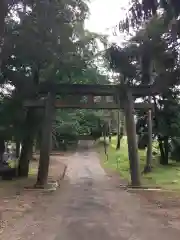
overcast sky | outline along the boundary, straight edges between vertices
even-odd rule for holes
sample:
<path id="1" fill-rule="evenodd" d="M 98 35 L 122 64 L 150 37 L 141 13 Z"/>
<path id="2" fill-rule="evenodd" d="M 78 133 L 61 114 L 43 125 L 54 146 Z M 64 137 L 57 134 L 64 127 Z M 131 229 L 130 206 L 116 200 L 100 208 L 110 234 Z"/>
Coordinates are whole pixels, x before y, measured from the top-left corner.
<path id="1" fill-rule="evenodd" d="M 90 4 L 89 5 L 91 14 L 89 19 L 86 22 L 85 27 L 89 30 L 95 32 L 107 34 L 110 36 L 110 41 L 121 41 L 122 36 L 114 37 L 113 34 L 113 27 L 115 27 L 121 19 L 125 16 L 125 12 L 124 8 L 127 8 L 129 0 L 91 0 Z"/>

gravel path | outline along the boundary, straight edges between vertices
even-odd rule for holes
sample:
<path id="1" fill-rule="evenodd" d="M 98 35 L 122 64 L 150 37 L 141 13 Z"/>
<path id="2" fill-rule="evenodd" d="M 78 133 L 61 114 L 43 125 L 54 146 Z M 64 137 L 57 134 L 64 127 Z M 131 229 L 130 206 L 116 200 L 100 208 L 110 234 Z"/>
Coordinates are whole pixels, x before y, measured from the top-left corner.
<path id="1" fill-rule="evenodd" d="M 163 219 L 157 219 L 147 214 L 145 206 L 141 205 L 139 199 L 134 195 L 114 186 L 112 179 L 108 177 L 100 165 L 97 153 L 91 149 L 82 149 L 70 157 L 69 156 L 67 175 L 60 189 L 51 196 L 47 196 L 40 206 L 31 213 L 25 215 L 23 219 L 18 220 L 9 232 L 4 234 L 1 239 L 6 240 L 74 240 L 144 240 L 151 240 L 155 239 L 162 240 L 179 240 L 180 232 L 176 229 L 172 229 L 170 226 L 163 224 Z"/>

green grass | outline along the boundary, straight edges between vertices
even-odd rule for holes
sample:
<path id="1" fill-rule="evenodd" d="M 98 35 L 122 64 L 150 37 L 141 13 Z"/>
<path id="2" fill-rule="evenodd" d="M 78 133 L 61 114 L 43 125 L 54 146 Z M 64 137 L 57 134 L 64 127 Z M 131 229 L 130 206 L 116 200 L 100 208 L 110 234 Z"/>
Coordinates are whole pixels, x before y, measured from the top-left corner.
<path id="1" fill-rule="evenodd" d="M 170 162 L 169 166 L 163 166 L 159 164 L 158 155 L 153 159 L 153 168 L 151 173 L 144 175 L 142 175 L 142 184 L 144 185 L 156 187 L 160 187 L 166 189 L 170 189 L 174 190 L 179 189 L 180 191 L 180 164 L 175 162 L 170 161 Z M 113 137 L 112 140 L 111 144 L 108 148 L 108 160 L 107 162 L 102 146 L 100 149 L 100 153 L 101 159 L 105 168 L 108 168 L 114 170 L 118 172 L 122 178 L 126 179 L 130 182 L 129 168 L 128 151 L 127 141 L 126 137 L 123 138 L 121 142 L 121 150 L 117 151 L 116 150 L 116 137 Z M 139 151 L 140 163 L 140 167 L 142 173 L 145 163 L 146 155 L 146 151 Z M 155 143 L 152 149 L 157 151 L 157 146 Z"/>

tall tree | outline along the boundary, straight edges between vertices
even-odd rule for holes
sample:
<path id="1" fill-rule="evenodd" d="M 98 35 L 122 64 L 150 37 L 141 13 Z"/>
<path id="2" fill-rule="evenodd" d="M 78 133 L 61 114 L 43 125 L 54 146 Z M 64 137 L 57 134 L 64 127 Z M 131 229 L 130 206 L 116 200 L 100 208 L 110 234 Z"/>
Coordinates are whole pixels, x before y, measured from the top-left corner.
<path id="1" fill-rule="evenodd" d="M 95 64 L 93 64 L 93 58 L 97 52 L 96 49 L 97 43 L 95 39 L 100 38 L 104 41 L 104 37 L 98 35 L 84 30 L 84 21 L 88 13 L 88 9 L 87 4 L 83 1 L 74 2 L 70 0 L 65 2 L 52 0 L 54 1 L 26 1 L 29 10 L 23 12 L 21 3 L 19 8 L 14 8 L 14 14 L 19 17 L 19 21 L 6 14 L 4 38 L 2 49 L 1 79 L 1 83 L 10 83 L 20 97 L 22 102 L 27 99 L 34 99 L 39 97 L 37 90 L 39 84 L 43 81 L 56 82 L 76 82 L 79 77 L 79 82 L 88 81 L 88 77 L 93 82 L 103 81 L 104 77 L 99 74 L 97 79 L 96 73 L 97 71 Z M 36 110 L 30 109 L 27 112 L 22 139 L 22 149 L 20 159 L 19 173 L 24 176 L 28 174 L 28 166 L 32 151 L 32 144 L 40 126 L 39 122 L 43 119 L 42 113 Z M 12 2 L 16 5 L 17 1 Z M 40 113 L 40 118 L 38 117 Z"/>

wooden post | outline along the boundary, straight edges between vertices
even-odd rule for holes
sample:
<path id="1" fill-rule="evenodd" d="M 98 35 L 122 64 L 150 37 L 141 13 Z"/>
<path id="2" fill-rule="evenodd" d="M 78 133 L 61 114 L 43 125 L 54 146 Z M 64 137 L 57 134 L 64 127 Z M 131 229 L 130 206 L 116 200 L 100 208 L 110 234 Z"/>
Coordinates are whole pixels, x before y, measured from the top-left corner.
<path id="1" fill-rule="evenodd" d="M 51 147 L 52 129 L 53 114 L 54 104 L 53 99 L 54 99 L 51 93 L 49 93 L 46 101 L 45 110 L 44 122 L 43 125 L 41 142 L 40 153 L 39 167 L 38 171 L 38 175 L 37 180 L 36 187 L 43 187 L 47 184 L 49 165 L 50 155 Z"/>
<path id="2" fill-rule="evenodd" d="M 88 99 L 87 104 L 89 104 L 93 105 L 94 103 L 94 96 L 92 95 L 88 95 Z"/>
<path id="3" fill-rule="evenodd" d="M 126 91 L 125 114 L 126 120 L 126 128 L 128 145 L 128 149 L 130 165 L 131 181 L 131 185 L 135 187 L 136 187 L 140 186 L 141 182 L 140 181 L 140 171 L 139 162 L 138 149 L 136 135 L 136 128 L 134 118 L 134 104 L 132 96 L 132 94 L 128 88 Z"/>

